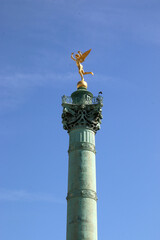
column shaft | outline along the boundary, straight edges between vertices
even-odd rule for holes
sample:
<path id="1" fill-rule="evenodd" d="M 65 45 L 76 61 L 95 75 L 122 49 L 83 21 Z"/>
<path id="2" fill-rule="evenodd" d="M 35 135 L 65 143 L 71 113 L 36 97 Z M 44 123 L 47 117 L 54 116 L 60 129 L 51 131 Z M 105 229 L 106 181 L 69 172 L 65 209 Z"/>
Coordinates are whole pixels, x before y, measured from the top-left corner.
<path id="1" fill-rule="evenodd" d="M 67 240 L 97 240 L 97 210 L 96 179 L 95 154 L 95 134 L 92 130 L 85 128 L 73 129 L 69 134 L 70 139 L 69 148 L 69 161 L 68 184 L 67 207 Z"/>

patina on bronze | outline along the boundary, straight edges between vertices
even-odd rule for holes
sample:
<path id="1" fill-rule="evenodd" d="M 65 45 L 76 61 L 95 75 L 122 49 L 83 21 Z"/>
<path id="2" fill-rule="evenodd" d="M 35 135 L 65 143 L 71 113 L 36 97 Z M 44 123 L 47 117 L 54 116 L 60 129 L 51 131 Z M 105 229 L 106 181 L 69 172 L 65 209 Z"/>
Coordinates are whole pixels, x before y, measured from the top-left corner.
<path id="1" fill-rule="evenodd" d="M 96 182 L 95 139 L 95 134 L 100 128 L 102 113 L 103 99 L 100 94 L 95 98 L 92 93 L 88 91 L 83 77 L 84 73 L 80 66 L 79 70 L 82 80 L 80 81 L 82 85 L 78 83 L 77 87 L 78 87 L 77 91 L 73 92 L 70 98 L 64 95 L 62 98 L 62 105 L 63 109 L 62 118 L 63 128 L 69 132 L 69 148 L 68 152 L 69 156 L 68 182 L 67 207 L 67 240 L 97 240 L 97 205 Z M 79 65 L 80 63 L 80 56 L 84 56 L 79 53 Z"/>

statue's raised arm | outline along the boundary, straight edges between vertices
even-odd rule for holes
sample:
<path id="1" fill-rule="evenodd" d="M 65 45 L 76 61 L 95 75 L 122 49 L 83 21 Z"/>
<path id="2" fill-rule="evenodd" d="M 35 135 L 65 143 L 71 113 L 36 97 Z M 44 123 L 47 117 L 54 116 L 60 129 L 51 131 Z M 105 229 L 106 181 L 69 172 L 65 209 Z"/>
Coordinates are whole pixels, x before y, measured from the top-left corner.
<path id="1" fill-rule="evenodd" d="M 71 60 L 72 58 L 75 62 L 76 60 L 73 56 L 74 53 L 71 54 Z"/>

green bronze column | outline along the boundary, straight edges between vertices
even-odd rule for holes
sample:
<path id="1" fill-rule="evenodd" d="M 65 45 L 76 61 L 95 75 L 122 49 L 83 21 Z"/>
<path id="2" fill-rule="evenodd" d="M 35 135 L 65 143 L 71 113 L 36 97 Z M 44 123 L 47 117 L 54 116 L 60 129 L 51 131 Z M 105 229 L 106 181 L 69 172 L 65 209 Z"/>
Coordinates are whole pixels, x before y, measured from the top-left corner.
<path id="1" fill-rule="evenodd" d="M 95 136 L 96 132 L 100 129 L 100 125 L 102 117 L 102 98 L 99 94 L 98 97 L 93 97 L 91 92 L 87 91 L 86 86 L 81 85 L 76 91 L 72 93 L 71 97 L 62 96 L 62 100 L 63 112 L 62 117 L 62 121 L 64 129 L 68 131 L 69 135 L 69 151 L 68 149 L 69 157 L 68 182 L 67 207 L 67 240 L 97 240 L 97 205 L 96 182 L 96 174 L 95 151 Z"/>

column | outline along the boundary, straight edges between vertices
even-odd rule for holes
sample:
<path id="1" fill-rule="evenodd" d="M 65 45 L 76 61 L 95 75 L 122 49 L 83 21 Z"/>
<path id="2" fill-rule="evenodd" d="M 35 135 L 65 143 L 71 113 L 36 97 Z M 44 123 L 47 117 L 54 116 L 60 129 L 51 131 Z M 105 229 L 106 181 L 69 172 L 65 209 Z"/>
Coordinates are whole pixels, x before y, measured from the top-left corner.
<path id="1" fill-rule="evenodd" d="M 95 135 L 96 131 L 100 129 L 100 125 L 102 117 L 101 111 L 102 103 L 102 99 L 99 95 L 96 99 L 92 94 L 85 89 L 81 88 L 72 94 L 70 98 L 63 96 L 62 104 L 63 108 L 62 120 L 64 129 L 68 131 L 69 135 L 69 151 L 68 149 L 69 156 L 68 179 L 67 209 L 67 240 L 97 240 L 97 205 L 96 182 L 96 174 L 95 151 Z"/>

